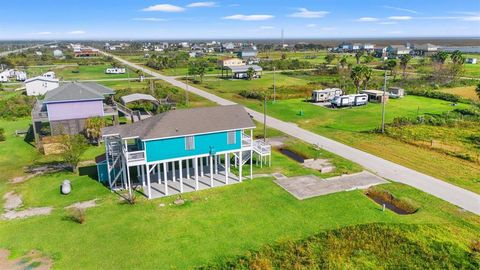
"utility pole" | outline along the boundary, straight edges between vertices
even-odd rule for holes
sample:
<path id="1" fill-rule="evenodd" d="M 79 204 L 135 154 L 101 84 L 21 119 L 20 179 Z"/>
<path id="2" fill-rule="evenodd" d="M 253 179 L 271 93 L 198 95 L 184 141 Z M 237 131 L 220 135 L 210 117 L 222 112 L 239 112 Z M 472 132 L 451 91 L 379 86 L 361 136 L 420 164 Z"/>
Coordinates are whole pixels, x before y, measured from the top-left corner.
<path id="1" fill-rule="evenodd" d="M 188 106 L 189 100 L 188 91 L 189 93 L 188 88 L 189 90 L 188 86 L 189 88 L 188 81 L 188 71 L 187 69 L 186 77 L 186 81 L 185 85 L 186 83 L 185 99 L 186 99 L 185 101 L 187 106 Z"/>
<path id="2" fill-rule="evenodd" d="M 267 102 L 266 92 L 264 95 L 264 105 L 263 103 L 264 107 L 264 142 L 266 142 L 267 131 L 266 126 L 266 108 L 267 104 L 266 100 Z"/>
<path id="3" fill-rule="evenodd" d="M 385 106 L 386 102 L 385 98 L 387 83 L 387 70 L 385 67 L 384 80 L 383 92 L 382 103 L 382 120 L 381 129 L 382 135 L 385 131 Z"/>
<path id="4" fill-rule="evenodd" d="M 273 98 L 273 103 L 277 102 L 276 101 L 276 89 L 275 76 L 276 68 L 274 65 L 273 70 L 273 89 L 274 93 Z"/>

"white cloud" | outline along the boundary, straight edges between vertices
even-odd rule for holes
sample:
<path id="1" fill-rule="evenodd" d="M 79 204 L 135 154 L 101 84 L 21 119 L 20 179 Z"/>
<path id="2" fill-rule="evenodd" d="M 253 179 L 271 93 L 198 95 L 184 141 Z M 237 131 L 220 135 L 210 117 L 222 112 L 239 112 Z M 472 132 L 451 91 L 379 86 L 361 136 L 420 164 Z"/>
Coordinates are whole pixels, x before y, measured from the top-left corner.
<path id="1" fill-rule="evenodd" d="M 270 15 L 249 15 L 236 14 L 236 15 L 227 16 L 222 18 L 222 19 L 231 20 L 254 21 L 258 21 L 267 20 L 274 18 L 274 16 Z"/>
<path id="2" fill-rule="evenodd" d="M 358 19 L 357 20 L 357 21 L 362 22 L 375 22 L 379 20 L 378 18 L 372 17 L 362 17 Z"/>
<path id="3" fill-rule="evenodd" d="M 382 21 L 384 22 L 379 22 L 379 24 L 384 25 L 393 25 L 397 24 L 397 22 L 391 21 Z"/>
<path id="4" fill-rule="evenodd" d="M 404 33 L 401 31 L 397 30 L 395 31 L 386 32 L 389 34 L 394 34 L 395 35 Z"/>
<path id="5" fill-rule="evenodd" d="M 411 9 L 409 9 L 398 7 L 385 5 L 381 7 L 383 7 L 383 8 L 395 10 L 400 11 L 416 14 L 420 13 L 419 12 Z"/>
<path id="6" fill-rule="evenodd" d="M 310 24 L 306 25 L 306 27 L 311 28 L 317 27 L 317 24 Z"/>
<path id="7" fill-rule="evenodd" d="M 86 31 L 80 30 L 73 30 L 75 31 L 71 31 L 66 34 L 76 35 L 79 35 L 86 34 Z"/>
<path id="8" fill-rule="evenodd" d="M 466 21 L 480 21 L 480 16 L 470 16 L 466 17 L 463 17 L 463 20 Z"/>
<path id="9" fill-rule="evenodd" d="M 148 17 L 146 18 L 133 18 L 134 21 L 149 21 L 154 22 L 161 21 L 165 21 L 165 19 L 161 18 Z"/>
<path id="10" fill-rule="evenodd" d="M 388 18 L 388 19 L 393 20 L 410 20 L 413 18 L 410 16 L 391 16 L 389 17 Z"/>
<path id="11" fill-rule="evenodd" d="M 151 6 L 150 6 L 146 8 L 142 9 L 142 11 L 152 11 L 169 12 L 183 12 L 185 9 L 182 7 L 172 5 L 168 4 L 159 4 Z"/>
<path id="12" fill-rule="evenodd" d="M 54 33 L 47 31 L 43 31 L 41 32 L 31 33 L 34 35 L 51 35 Z"/>
<path id="13" fill-rule="evenodd" d="M 330 13 L 326 11 L 311 11 L 305 8 L 299 8 L 297 12 L 290 15 L 291 17 L 304 18 L 320 18 L 325 16 Z"/>
<path id="14" fill-rule="evenodd" d="M 332 31 L 338 29 L 335 27 L 322 27 L 321 30 L 326 31 Z"/>
<path id="15" fill-rule="evenodd" d="M 203 7 L 214 7 L 216 6 L 216 2 L 193 2 L 195 3 L 191 3 L 186 6 L 192 8 Z"/>
<path id="16" fill-rule="evenodd" d="M 275 29 L 275 27 L 273 26 L 260 26 L 259 28 L 263 30 Z"/>

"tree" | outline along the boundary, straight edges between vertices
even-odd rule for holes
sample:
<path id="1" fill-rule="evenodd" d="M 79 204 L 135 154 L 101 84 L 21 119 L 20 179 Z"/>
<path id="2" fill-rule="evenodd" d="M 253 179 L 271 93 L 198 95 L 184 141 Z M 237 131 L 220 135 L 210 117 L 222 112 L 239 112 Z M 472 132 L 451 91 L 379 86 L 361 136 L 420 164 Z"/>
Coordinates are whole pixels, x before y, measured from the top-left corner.
<path id="1" fill-rule="evenodd" d="M 463 53 L 458 50 L 455 50 L 450 56 L 450 57 L 452 61 L 451 71 L 451 75 L 453 80 L 456 80 L 458 76 L 462 73 L 463 69 L 464 62 L 465 60 L 462 54 Z"/>
<path id="2" fill-rule="evenodd" d="M 360 61 L 363 55 L 364 55 L 364 51 L 363 50 L 359 50 L 355 53 L 356 63 L 358 66 L 360 63 Z"/>
<path id="3" fill-rule="evenodd" d="M 397 65 L 397 61 L 394 59 L 390 59 L 386 61 L 385 61 L 384 65 L 384 69 L 390 70 L 391 75 L 393 75 L 395 81 L 396 77 L 396 74 L 395 69 Z"/>
<path id="4" fill-rule="evenodd" d="M 373 75 L 373 69 L 370 67 L 366 66 L 362 66 L 363 70 L 364 84 L 364 90 L 367 90 L 367 85 L 368 83 L 371 79 Z"/>
<path id="5" fill-rule="evenodd" d="M 331 64 L 336 57 L 335 54 L 330 54 L 332 53 L 328 54 L 325 56 L 325 60 L 327 64 Z"/>
<path id="6" fill-rule="evenodd" d="M 342 67 L 343 70 L 347 64 L 347 56 L 345 55 L 343 55 L 339 62 L 341 67 Z"/>
<path id="7" fill-rule="evenodd" d="M 357 90 L 357 95 L 360 91 L 360 87 L 364 80 L 364 67 L 362 66 L 356 65 L 358 66 L 355 66 L 351 69 L 350 76 Z"/>
<path id="8" fill-rule="evenodd" d="M 432 60 L 435 62 L 440 64 L 443 65 L 448 57 L 448 53 L 443 51 L 439 52 L 438 52 L 432 56 Z"/>
<path id="9" fill-rule="evenodd" d="M 81 156 L 86 150 L 88 145 L 86 139 L 81 135 L 61 135 L 60 142 L 62 152 L 61 156 L 65 163 L 69 164 L 75 174 L 78 170 L 77 167 Z"/>
<path id="10" fill-rule="evenodd" d="M 85 131 L 87 138 L 88 138 L 93 141 L 97 144 L 97 147 L 99 145 L 101 134 L 101 128 L 105 127 L 105 122 L 103 118 L 99 117 L 95 117 L 93 118 L 89 118 L 86 120 L 85 127 Z"/>
<path id="11" fill-rule="evenodd" d="M 255 73 L 255 70 L 251 67 L 249 67 L 246 73 L 247 75 L 248 80 L 252 80 Z"/>
<path id="12" fill-rule="evenodd" d="M 400 65 L 402 69 L 402 71 L 403 79 L 405 80 L 407 76 L 406 71 L 409 62 L 412 58 L 413 57 L 409 54 L 405 54 L 407 55 L 402 55 L 400 58 Z"/>
<path id="13" fill-rule="evenodd" d="M 365 64 L 369 64 L 369 63 L 373 62 L 374 58 L 374 56 L 370 54 L 366 54 L 364 57 L 364 62 Z"/>
<path id="14" fill-rule="evenodd" d="M 475 90 L 477 95 L 479 98 L 480 100 L 480 83 L 479 83 L 476 88 Z"/>

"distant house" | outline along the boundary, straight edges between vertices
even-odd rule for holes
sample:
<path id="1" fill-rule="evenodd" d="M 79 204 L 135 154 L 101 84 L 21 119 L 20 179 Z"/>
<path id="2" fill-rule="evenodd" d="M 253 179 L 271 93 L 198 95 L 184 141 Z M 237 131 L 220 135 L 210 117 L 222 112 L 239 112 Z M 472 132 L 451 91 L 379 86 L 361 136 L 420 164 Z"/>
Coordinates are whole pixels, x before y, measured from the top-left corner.
<path id="1" fill-rule="evenodd" d="M 410 54 L 410 51 L 412 50 L 408 49 L 405 45 L 391 45 L 387 47 L 386 50 L 388 57 L 394 57 L 392 58 L 398 57 L 402 55 Z"/>
<path id="2" fill-rule="evenodd" d="M 430 55 L 437 52 L 439 47 L 440 46 L 438 46 L 428 43 L 424 44 L 415 44 L 413 48 L 413 51 L 418 55 Z"/>
<path id="3" fill-rule="evenodd" d="M 9 78 L 11 77 L 10 74 L 10 70 L 5 70 L 1 72 L 0 73 L 0 82 L 8 82 Z"/>
<path id="4" fill-rule="evenodd" d="M 100 51 L 98 49 L 87 47 L 75 47 L 74 50 L 74 56 L 77 57 L 95 57 L 100 55 Z"/>
<path id="5" fill-rule="evenodd" d="M 468 64 L 476 64 L 477 62 L 477 58 L 467 58 L 465 62 Z"/>
<path id="6" fill-rule="evenodd" d="M 55 89 L 47 92 L 43 100 L 38 100 L 34 106 L 32 112 L 32 119 L 35 137 L 38 141 L 38 135 L 42 125 L 41 123 L 48 123 L 50 127 L 50 131 L 51 135 L 68 134 L 77 134 L 83 132 L 85 125 L 85 119 L 93 117 L 98 117 L 113 116 L 115 120 L 119 113 L 114 105 L 108 105 L 112 103 L 113 90 L 104 86 L 94 83 L 66 83 Z"/>
<path id="7" fill-rule="evenodd" d="M 226 66 L 226 67 L 222 69 L 222 72 L 221 76 L 224 77 L 222 76 L 230 77 L 234 79 L 247 79 L 248 77 L 248 70 L 251 69 L 254 71 L 253 78 L 260 78 L 262 75 L 262 71 L 263 71 L 262 67 L 261 67 L 257 65 L 242 65 L 240 66 Z M 226 71 L 226 74 L 224 74 L 224 71 Z"/>
<path id="8" fill-rule="evenodd" d="M 257 50 L 255 50 L 251 48 L 247 48 L 242 50 L 238 52 L 237 51 L 237 56 L 240 58 L 244 60 L 248 60 L 253 58 L 257 58 L 257 54 L 258 54 Z"/>
<path id="9" fill-rule="evenodd" d="M 222 46 L 223 50 L 230 51 L 234 50 L 235 48 L 235 44 L 231 43 L 233 42 L 227 42 L 229 43 L 222 44 Z"/>
<path id="10" fill-rule="evenodd" d="M 362 49 L 366 51 L 373 51 L 375 48 L 375 44 L 366 43 L 364 44 L 363 45 Z"/>
<path id="11" fill-rule="evenodd" d="M 42 76 L 46 78 L 55 79 L 56 77 L 56 76 L 55 72 L 51 71 L 47 71 L 49 72 L 44 73 Z"/>
<path id="12" fill-rule="evenodd" d="M 56 58 L 63 58 L 64 56 L 62 51 L 58 49 L 57 49 L 53 51 L 53 56 Z"/>
<path id="13" fill-rule="evenodd" d="M 54 78 L 50 78 L 42 76 L 38 76 L 25 80 L 26 92 L 28 96 L 36 96 L 43 95 L 50 91 L 59 87 L 59 80 Z"/>
<path id="14" fill-rule="evenodd" d="M 131 191 L 134 186 L 143 187 L 144 193 L 149 199 L 222 186 L 243 181 L 243 166 L 249 162 L 249 174 L 252 179 L 253 154 L 263 157 L 271 156 L 271 147 L 262 141 L 253 139 L 253 131 L 255 124 L 242 106 L 234 105 L 188 109 L 172 110 L 135 123 L 103 128 L 102 132 L 105 142 L 105 161 L 97 163 L 98 179 L 109 186 L 112 190 L 125 189 Z M 232 163 L 236 164 L 238 175 L 230 170 Z"/>
<path id="15" fill-rule="evenodd" d="M 17 81 L 25 81 L 27 79 L 27 75 L 26 72 L 22 71 L 17 71 L 19 70 L 15 71 L 15 76 Z"/>
<path id="16" fill-rule="evenodd" d="M 245 65 L 245 61 L 241 59 L 237 58 L 225 58 L 217 61 L 217 64 L 219 68 L 224 68 L 228 66 L 241 66 Z"/>
<path id="17" fill-rule="evenodd" d="M 363 45 L 360 43 L 353 43 L 351 47 L 351 51 L 356 51 L 361 50 Z"/>

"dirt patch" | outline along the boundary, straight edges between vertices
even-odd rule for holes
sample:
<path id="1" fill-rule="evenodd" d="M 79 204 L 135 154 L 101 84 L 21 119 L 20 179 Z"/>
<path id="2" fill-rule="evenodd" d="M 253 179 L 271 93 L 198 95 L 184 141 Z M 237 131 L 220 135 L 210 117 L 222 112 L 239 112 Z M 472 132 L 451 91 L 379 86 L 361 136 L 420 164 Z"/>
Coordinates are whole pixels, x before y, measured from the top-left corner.
<path id="1" fill-rule="evenodd" d="M 10 260 L 9 258 L 10 252 L 4 249 L 0 249 L 0 269 L 11 270 L 25 270 L 29 269 L 42 270 L 47 270 L 52 269 L 53 261 L 49 258 L 44 256 L 38 251 L 34 250 L 23 256 L 22 257 Z"/>
<path id="2" fill-rule="evenodd" d="M 57 172 L 64 170 L 69 168 L 69 166 L 65 164 L 47 164 L 49 165 L 45 165 L 34 167 L 29 167 L 24 170 L 27 174 L 27 175 L 15 177 L 15 178 L 10 179 L 9 183 L 14 184 L 16 184 L 24 182 L 32 178 L 43 174 Z"/>
<path id="3" fill-rule="evenodd" d="M 289 137 L 283 136 L 278 136 L 280 137 L 276 137 L 268 138 L 266 140 L 267 144 L 270 144 L 272 147 L 277 148 L 283 147 L 284 143 L 288 138 Z"/>
<path id="4" fill-rule="evenodd" d="M 49 215 L 53 209 L 53 207 L 38 207 L 36 208 L 30 208 L 25 210 L 17 211 L 11 210 L 13 211 L 7 211 L 1 216 L 5 219 L 10 220 L 20 218 L 26 218 L 34 216 L 47 215 Z"/>
<path id="5" fill-rule="evenodd" d="M 91 200 L 82 202 L 78 202 L 64 208 L 67 209 L 74 208 L 81 209 L 85 209 L 95 207 L 97 206 L 97 202 L 96 204 L 97 199 L 95 199 Z"/>
<path id="6" fill-rule="evenodd" d="M 304 167 L 320 171 L 322 173 L 329 173 L 334 171 L 335 170 L 335 166 L 332 165 L 328 159 L 305 159 L 303 165 Z"/>
<path id="7" fill-rule="evenodd" d="M 10 191 L 3 196 L 4 201 L 5 199 L 4 206 L 4 210 L 6 211 L 10 211 L 20 207 L 22 205 L 22 201 L 21 196 L 12 191 Z"/>

